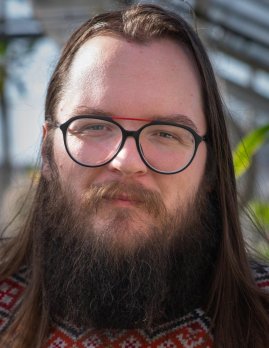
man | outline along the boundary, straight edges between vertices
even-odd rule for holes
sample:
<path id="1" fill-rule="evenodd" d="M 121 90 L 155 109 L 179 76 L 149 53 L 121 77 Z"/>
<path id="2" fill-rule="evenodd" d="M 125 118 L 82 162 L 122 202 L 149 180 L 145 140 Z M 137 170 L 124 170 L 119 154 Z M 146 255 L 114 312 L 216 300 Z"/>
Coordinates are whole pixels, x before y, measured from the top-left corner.
<path id="1" fill-rule="evenodd" d="M 42 169 L 33 204 L 26 223 L 14 239 L 3 242 L 1 270 L 1 324 L 2 347 L 268 347 L 268 295 L 264 289 L 269 287 L 268 267 L 250 261 L 246 253 L 239 222 L 234 173 L 222 106 L 211 66 L 200 40 L 183 19 L 156 6 L 141 5 L 98 16 L 83 24 L 68 41 L 49 84 L 45 109 L 46 120 L 43 128 Z"/>

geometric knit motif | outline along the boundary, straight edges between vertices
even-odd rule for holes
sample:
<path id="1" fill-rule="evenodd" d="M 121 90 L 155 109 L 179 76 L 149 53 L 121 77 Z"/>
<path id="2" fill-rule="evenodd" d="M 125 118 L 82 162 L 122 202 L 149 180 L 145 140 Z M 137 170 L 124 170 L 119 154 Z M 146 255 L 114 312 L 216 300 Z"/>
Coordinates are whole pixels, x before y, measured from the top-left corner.
<path id="1" fill-rule="evenodd" d="M 16 311 L 21 301 L 22 295 L 26 287 L 26 273 L 27 271 L 26 267 L 22 267 L 19 272 L 12 276 L 0 282 L 0 333 L 5 330 Z"/>
<path id="2" fill-rule="evenodd" d="M 211 348 L 213 345 L 213 338 L 209 331 L 210 325 L 210 320 L 203 311 L 202 309 L 196 309 L 185 316 L 171 322 L 163 324 L 152 330 L 143 330 L 139 329 L 125 330 L 99 330 L 91 329 L 86 331 L 72 326 L 65 322 L 55 323 L 43 348 L 107 348 L 111 347 L 116 348 L 185 348 Z M 26 269 L 22 267 L 17 274 L 1 282 L 0 283 L 0 333 L 5 330 L 16 311 L 21 301 L 22 295 L 26 287 Z M 269 291 L 269 266 L 254 262 L 251 265 L 256 282 L 259 287 Z"/>
<path id="3" fill-rule="evenodd" d="M 62 323 L 57 325 L 52 332 L 45 346 L 47 348 L 64 348 L 68 347 L 77 348 L 99 348 L 103 347 L 124 348 L 138 348 L 142 347 L 161 348 L 174 348 L 178 347 L 187 348 L 208 348 L 212 347 L 212 337 L 208 332 L 210 322 L 202 310 L 196 309 L 189 314 L 179 319 L 169 323 L 161 325 L 153 330 L 141 330 L 137 329 L 129 330 L 88 330 L 87 332 L 71 327 Z"/>

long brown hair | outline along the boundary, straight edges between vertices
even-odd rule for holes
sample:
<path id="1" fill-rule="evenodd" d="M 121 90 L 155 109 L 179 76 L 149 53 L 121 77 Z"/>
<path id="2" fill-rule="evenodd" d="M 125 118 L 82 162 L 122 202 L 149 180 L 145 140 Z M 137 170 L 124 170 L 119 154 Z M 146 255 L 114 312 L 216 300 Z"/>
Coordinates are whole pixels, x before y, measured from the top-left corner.
<path id="1" fill-rule="evenodd" d="M 210 291 L 208 295 L 206 311 L 212 319 L 212 327 L 215 341 L 214 346 L 227 348 L 252 347 L 261 348 L 267 346 L 269 341 L 268 296 L 258 289 L 254 282 L 250 269 L 248 256 L 246 251 L 239 220 L 236 186 L 231 151 L 226 130 L 224 109 L 209 59 L 199 38 L 190 26 L 179 16 L 154 5 L 135 5 L 124 10 L 103 14 L 95 17 L 86 22 L 71 36 L 64 49 L 50 81 L 47 94 L 45 114 L 53 119 L 67 81 L 69 69 L 75 54 L 82 45 L 92 37 L 104 34 L 119 36 L 137 43 L 143 43 L 161 38 L 171 39 L 187 49 L 190 53 L 196 66 L 200 78 L 204 112 L 207 122 L 210 153 L 210 165 L 214 167 L 214 180 L 212 184 L 218 207 L 220 219 L 221 241 Z M 42 297 L 42 280 L 39 274 L 39 266 L 36 257 L 36 249 L 34 232 L 35 220 L 35 203 L 41 196 L 45 184 L 41 177 L 32 207 L 26 222 L 17 236 L 5 244 L 2 251 L 1 278 L 5 278 L 15 272 L 23 262 L 28 264 L 31 271 L 29 275 L 29 281 L 26 293 L 22 303 L 12 324 L 4 335 L 5 342 L 12 342 L 12 347 L 23 348 L 40 347 L 49 330 L 49 317 L 47 308 Z M 51 154 L 50 143 L 47 143 L 47 155 Z M 19 334 L 14 337 L 14 329 Z"/>

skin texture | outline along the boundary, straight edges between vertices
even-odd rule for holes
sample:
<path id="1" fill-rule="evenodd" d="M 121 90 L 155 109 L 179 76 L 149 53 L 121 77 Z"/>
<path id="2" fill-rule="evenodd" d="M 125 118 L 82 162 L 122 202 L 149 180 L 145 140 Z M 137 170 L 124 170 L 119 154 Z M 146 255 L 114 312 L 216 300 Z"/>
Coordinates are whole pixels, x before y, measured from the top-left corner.
<path id="1" fill-rule="evenodd" d="M 81 47 L 75 57 L 70 71 L 69 80 L 63 97 L 59 104 L 56 115 L 57 121 L 61 124 L 73 116 L 83 114 L 88 114 L 97 110 L 110 115 L 141 119 L 161 119 L 168 118 L 173 122 L 178 114 L 185 115 L 183 122 L 196 130 L 199 135 L 206 135 L 206 121 L 203 113 L 199 80 L 191 59 L 183 49 L 171 40 L 164 39 L 145 44 L 130 43 L 121 38 L 109 36 L 99 36 L 91 39 Z M 115 159 L 108 164 L 99 168 L 88 168 L 80 166 L 71 160 L 65 150 L 61 130 L 57 129 L 54 135 L 54 157 L 57 166 L 62 187 L 71 189 L 74 205 L 79 207 L 90 185 L 117 182 L 128 185 L 129 183 L 142 185 L 146 189 L 159 193 L 168 212 L 172 214 L 180 207 L 184 210 L 197 191 L 202 180 L 205 168 L 206 158 L 206 144 L 202 142 L 192 163 L 187 169 L 180 173 L 172 175 L 164 175 L 153 172 L 142 161 L 137 151 L 134 139 L 128 138 L 123 148 Z M 139 208 L 136 202 L 126 198 L 124 192 L 115 199 L 106 201 L 98 210 L 94 219 L 94 224 L 97 229 L 101 230 L 114 222 L 113 218 L 115 210 L 119 212 L 128 212 L 120 215 L 123 220 L 125 216 L 129 232 L 136 226 L 136 230 L 145 231 L 147 225 L 154 222 L 154 217 Z M 120 124 L 127 129 L 135 130 L 147 123 L 143 121 L 118 120 Z M 122 240 L 128 241 L 132 237 L 132 233 L 122 233 Z M 44 158 L 44 175 L 49 170 Z M 44 129 L 44 139 L 47 135 L 47 129 L 45 124 Z"/>

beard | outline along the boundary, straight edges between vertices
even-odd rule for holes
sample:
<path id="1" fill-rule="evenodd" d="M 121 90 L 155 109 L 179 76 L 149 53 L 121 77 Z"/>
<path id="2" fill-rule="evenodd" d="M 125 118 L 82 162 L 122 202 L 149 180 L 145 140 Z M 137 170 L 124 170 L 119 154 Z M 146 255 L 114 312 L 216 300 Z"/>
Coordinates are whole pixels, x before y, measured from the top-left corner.
<path id="1" fill-rule="evenodd" d="M 184 207 L 178 206 L 172 213 L 168 213 L 159 194 L 148 190 L 137 184 L 122 184 L 114 182 L 91 186 L 83 198 L 81 206 L 77 207 L 73 202 L 72 190 L 63 190 L 58 179 L 47 181 L 41 176 L 35 211 L 36 221 L 34 266 L 40 268 L 43 296 L 52 321 L 64 320 L 81 327 L 103 329 L 152 328 L 164 322 L 173 320 L 206 303 L 219 244 L 218 220 L 215 200 L 211 195 L 200 188 Z M 139 206 L 135 212 L 120 208 L 111 211 L 110 218 L 99 229 L 94 222 L 97 215 L 105 216 L 103 200 L 112 199 L 122 192 L 127 193 L 128 197 L 139 202 Z M 138 223 L 139 209 L 150 216 L 152 223 Z M 132 243 L 128 244 L 120 242 L 123 234 L 130 234 Z"/>

